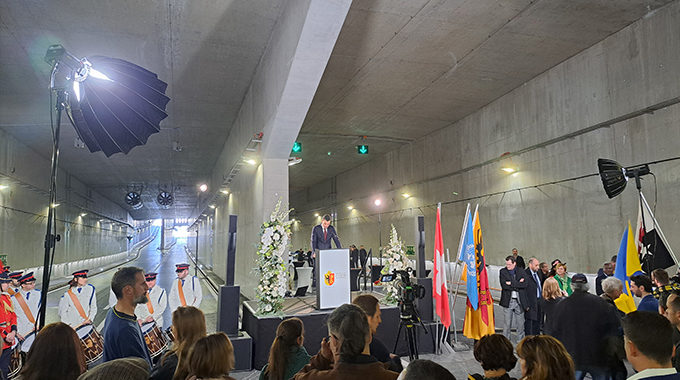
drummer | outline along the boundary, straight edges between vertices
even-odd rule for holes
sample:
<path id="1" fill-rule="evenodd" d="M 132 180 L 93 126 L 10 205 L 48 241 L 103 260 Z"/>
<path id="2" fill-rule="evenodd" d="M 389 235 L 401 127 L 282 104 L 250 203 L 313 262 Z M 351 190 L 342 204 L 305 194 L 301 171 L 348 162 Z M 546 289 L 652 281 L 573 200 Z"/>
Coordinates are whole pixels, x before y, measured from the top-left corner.
<path id="1" fill-rule="evenodd" d="M 95 288 L 93 285 L 87 283 L 88 281 L 87 274 L 90 270 L 84 269 L 72 273 L 73 279 L 69 281 L 69 289 L 61 298 L 59 305 L 59 314 L 61 321 L 69 325 L 75 329 L 83 325 L 92 324 L 97 312 L 97 306 Z"/>
<path id="2" fill-rule="evenodd" d="M 10 286 L 8 290 L 8 295 L 12 296 L 17 292 L 19 291 L 20 287 L 20 281 L 19 281 L 23 274 L 23 272 L 21 271 L 17 271 L 9 273 L 9 277 L 11 281 Z"/>
<path id="3" fill-rule="evenodd" d="M 199 309 L 202 298 L 202 290 L 199 279 L 197 277 L 189 275 L 189 264 L 184 263 L 180 264 L 176 264 L 177 279 L 173 284 L 170 290 L 168 302 L 170 307 L 171 312 L 173 312 L 180 306 L 193 306 Z"/>
<path id="4" fill-rule="evenodd" d="M 19 280 L 21 287 L 20 291 L 16 292 L 12 298 L 13 306 L 17 316 L 18 328 L 17 334 L 20 340 L 24 340 L 26 336 L 35 330 L 35 320 L 40 306 L 41 296 L 40 290 L 35 289 L 36 280 L 32 271 L 21 277 Z"/>
<path id="5" fill-rule="evenodd" d="M 11 281 L 6 272 L 5 273 L 0 274 L 0 288 L 1 292 L 0 297 L 0 335 L 2 338 L 2 353 L 0 356 L 0 377 L 4 379 L 9 374 L 9 370 L 12 348 L 15 342 L 17 327 L 17 318 L 13 308 L 11 299 L 7 291 L 8 291 Z"/>
<path id="6" fill-rule="evenodd" d="M 164 289 L 156 285 L 156 281 L 157 273 L 152 272 L 145 274 L 145 281 L 148 287 L 147 297 L 148 301 L 144 304 L 138 304 L 135 309 L 135 314 L 140 325 L 146 323 L 155 321 L 160 330 L 163 326 L 163 313 L 167 306 L 167 295 Z"/>

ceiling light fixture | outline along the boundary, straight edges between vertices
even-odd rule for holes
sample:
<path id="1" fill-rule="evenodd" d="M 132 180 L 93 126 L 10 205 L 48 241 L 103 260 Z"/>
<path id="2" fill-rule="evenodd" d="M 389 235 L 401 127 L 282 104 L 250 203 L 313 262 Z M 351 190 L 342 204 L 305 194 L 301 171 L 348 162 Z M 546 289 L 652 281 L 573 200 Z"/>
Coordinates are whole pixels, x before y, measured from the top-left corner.
<path id="1" fill-rule="evenodd" d="M 407 199 L 411 197 L 412 196 L 408 193 L 403 193 L 401 194 L 404 199 Z"/>
<path id="2" fill-rule="evenodd" d="M 8 188 L 10 186 L 4 185 L 0 185 L 0 190 L 3 190 Z"/>
<path id="3" fill-rule="evenodd" d="M 208 189 L 208 188 L 207 184 L 202 184 L 199 186 L 199 190 L 202 192 L 206 192 Z"/>
<path id="4" fill-rule="evenodd" d="M 351 206 L 347 206 L 347 209 L 351 211 L 352 210 L 354 209 L 353 206 L 349 205 Z"/>
<path id="5" fill-rule="evenodd" d="M 302 158 L 300 157 L 289 157 L 288 162 L 288 166 L 293 166 L 298 164 L 302 162 Z"/>
<path id="6" fill-rule="evenodd" d="M 87 214 L 88 213 L 80 213 L 80 217 L 85 217 Z"/>
<path id="7" fill-rule="evenodd" d="M 253 166 L 257 164 L 257 161 L 253 159 L 249 159 L 245 160 L 246 164 L 247 162 L 248 164 Z"/>
<path id="8" fill-rule="evenodd" d="M 212 204 L 208 206 L 212 209 L 215 209 L 216 207 L 216 205 Z"/>
<path id="9" fill-rule="evenodd" d="M 60 203 L 52 203 L 51 206 L 53 208 L 59 207 L 60 205 Z"/>
<path id="10" fill-rule="evenodd" d="M 376 206 L 380 206 L 382 203 L 381 199 L 375 199 L 374 201 L 374 205 Z"/>
<path id="11" fill-rule="evenodd" d="M 320 216 L 319 213 L 315 213 L 314 215 L 315 217 L 319 217 Z"/>
<path id="12" fill-rule="evenodd" d="M 501 170 L 505 172 L 510 174 L 516 172 L 516 169 L 511 167 L 502 167 Z"/>

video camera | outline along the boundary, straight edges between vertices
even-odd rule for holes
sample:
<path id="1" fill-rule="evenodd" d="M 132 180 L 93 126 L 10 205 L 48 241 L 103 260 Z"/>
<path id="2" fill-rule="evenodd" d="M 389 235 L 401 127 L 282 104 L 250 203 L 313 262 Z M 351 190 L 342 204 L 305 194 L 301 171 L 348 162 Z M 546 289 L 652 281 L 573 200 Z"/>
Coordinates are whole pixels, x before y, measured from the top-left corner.
<path id="1" fill-rule="evenodd" d="M 419 322 L 420 320 L 416 307 L 414 303 L 416 299 L 422 299 L 425 295 L 425 290 L 424 286 L 412 282 L 411 279 L 412 268 L 408 267 L 404 270 L 395 270 L 391 273 L 383 275 L 380 280 L 383 282 L 389 282 L 394 281 L 399 293 L 400 318 L 403 320 L 410 320 L 414 322 Z"/>

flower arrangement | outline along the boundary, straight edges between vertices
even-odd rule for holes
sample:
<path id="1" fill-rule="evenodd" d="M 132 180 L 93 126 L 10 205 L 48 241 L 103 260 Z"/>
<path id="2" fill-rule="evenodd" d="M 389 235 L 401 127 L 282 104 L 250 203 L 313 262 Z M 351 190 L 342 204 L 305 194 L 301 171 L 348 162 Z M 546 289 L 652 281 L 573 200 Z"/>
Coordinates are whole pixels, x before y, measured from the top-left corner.
<path id="1" fill-rule="evenodd" d="M 411 265 L 405 253 L 405 244 L 399 239 L 397 231 L 393 224 L 391 226 L 390 242 L 388 246 L 384 248 L 384 251 L 386 258 L 385 264 L 381 272 L 383 274 L 387 274 L 392 272 L 395 270 L 404 270 Z M 392 304 L 397 303 L 399 296 L 398 289 L 394 284 L 394 282 L 387 282 L 383 284 L 386 294 L 385 301 Z"/>
<path id="2" fill-rule="evenodd" d="M 257 288 L 258 314 L 264 315 L 269 314 L 276 314 L 282 310 L 283 302 L 288 286 L 288 275 L 285 256 L 290 244 L 292 221 L 286 220 L 291 210 L 281 211 L 281 200 L 279 200 L 268 221 L 262 224 L 257 254 L 256 271 L 259 278 L 259 283 Z"/>

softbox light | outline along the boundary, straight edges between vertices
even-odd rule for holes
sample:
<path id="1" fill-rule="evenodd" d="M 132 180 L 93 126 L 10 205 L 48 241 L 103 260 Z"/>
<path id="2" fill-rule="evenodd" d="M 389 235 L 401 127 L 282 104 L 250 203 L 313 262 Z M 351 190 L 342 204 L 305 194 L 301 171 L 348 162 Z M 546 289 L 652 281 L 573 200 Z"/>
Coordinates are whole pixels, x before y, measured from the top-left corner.
<path id="1" fill-rule="evenodd" d="M 61 62 L 68 67 L 67 79 L 71 82 L 64 88 L 68 93 L 68 98 L 65 104 L 67 114 L 79 137 L 91 152 L 102 151 L 107 157 L 119 152 L 127 153 L 134 147 L 145 144 L 149 136 L 160 131 L 160 122 L 168 116 L 165 110 L 170 99 L 165 94 L 167 84 L 159 79 L 157 75 L 135 64 L 119 59 L 100 56 L 78 59 L 69 53 L 60 45 L 52 45 L 45 59 L 49 62 Z"/>
<path id="2" fill-rule="evenodd" d="M 650 174 L 649 166 L 645 164 L 627 167 L 622 167 L 620 164 L 613 160 L 600 158 L 598 161 L 598 167 L 603 186 L 606 193 L 610 199 L 620 194 L 625 188 L 627 184 L 628 178 L 635 178 L 637 188 L 641 189 L 640 177 L 644 175 Z"/>

